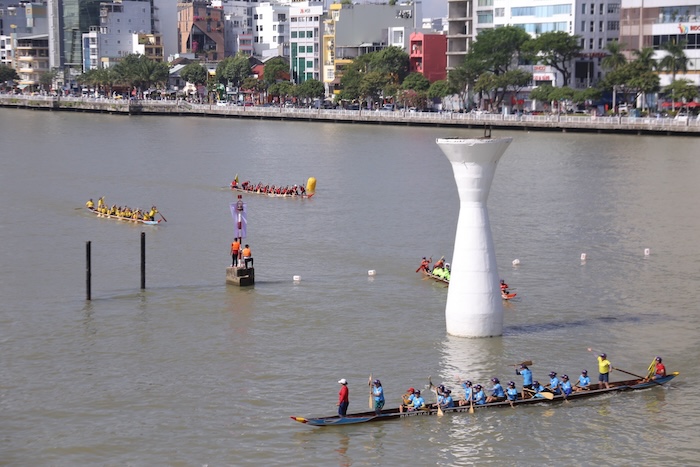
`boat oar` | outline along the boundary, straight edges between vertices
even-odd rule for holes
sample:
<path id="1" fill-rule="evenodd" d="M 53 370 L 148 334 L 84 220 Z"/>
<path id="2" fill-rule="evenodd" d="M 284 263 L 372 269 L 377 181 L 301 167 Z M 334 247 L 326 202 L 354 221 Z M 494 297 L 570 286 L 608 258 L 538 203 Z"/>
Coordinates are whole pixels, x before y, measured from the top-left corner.
<path id="1" fill-rule="evenodd" d="M 509 366 L 517 366 L 524 365 L 528 366 L 533 365 L 533 361 L 529 360 L 528 361 L 524 361 L 520 363 L 516 364 L 512 364 Z"/>
<path id="2" fill-rule="evenodd" d="M 369 390 L 369 399 L 368 404 L 370 409 L 374 409 L 373 399 L 372 382 L 372 373 L 371 375 L 370 373 L 368 382 Z"/>
<path id="3" fill-rule="evenodd" d="M 431 377 L 429 377 L 429 385 L 428 385 L 430 390 L 435 393 L 436 397 L 436 401 L 437 413 L 438 416 L 442 416 L 445 414 L 440 406 L 437 388 L 432 384 Z"/>
<path id="4" fill-rule="evenodd" d="M 161 214 L 163 213 L 158 212 L 158 213 L 163 220 L 163 221 L 167 222 L 167 219 Z"/>
<path id="5" fill-rule="evenodd" d="M 620 371 L 627 374 L 635 377 L 641 379 L 639 380 L 644 381 L 646 378 L 621 369 L 616 367 L 615 366 L 614 370 Z M 664 385 L 652 379 L 647 380 L 650 382 L 652 382 L 660 386 L 662 386 Z"/>
<path id="6" fill-rule="evenodd" d="M 538 392 L 534 390 L 526 388 L 523 388 L 524 390 L 534 394 L 538 394 L 542 395 L 542 397 L 546 399 L 551 400 L 554 398 L 554 394 L 553 394 L 550 392 Z"/>

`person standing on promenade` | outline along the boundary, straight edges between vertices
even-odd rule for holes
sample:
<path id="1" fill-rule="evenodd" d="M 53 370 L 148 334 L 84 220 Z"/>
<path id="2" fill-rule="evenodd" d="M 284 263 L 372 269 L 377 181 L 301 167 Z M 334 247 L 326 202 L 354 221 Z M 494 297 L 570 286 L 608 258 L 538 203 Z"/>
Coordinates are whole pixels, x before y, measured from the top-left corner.
<path id="1" fill-rule="evenodd" d="M 338 382 L 341 386 L 339 393 L 338 410 L 338 415 L 341 417 L 346 417 L 347 411 L 349 404 L 349 390 L 347 386 L 349 384 L 345 378 L 341 378 Z"/>

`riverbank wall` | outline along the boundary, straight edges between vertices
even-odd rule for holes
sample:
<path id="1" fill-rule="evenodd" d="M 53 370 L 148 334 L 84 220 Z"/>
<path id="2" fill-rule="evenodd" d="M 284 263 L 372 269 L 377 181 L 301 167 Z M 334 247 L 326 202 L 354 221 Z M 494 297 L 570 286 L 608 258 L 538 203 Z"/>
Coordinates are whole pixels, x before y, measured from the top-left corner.
<path id="1" fill-rule="evenodd" d="M 124 100 L 42 96 L 0 95 L 0 107 L 52 111 L 65 111 L 135 115 L 161 115 L 298 121 L 407 126 L 428 126 L 478 129 L 482 128 L 539 131 L 606 133 L 641 135 L 700 136 L 700 120 L 693 117 L 683 120 L 668 118 L 648 118 L 557 114 L 543 115 L 514 115 L 438 112 L 383 111 L 250 106 L 197 104 L 172 100 Z"/>

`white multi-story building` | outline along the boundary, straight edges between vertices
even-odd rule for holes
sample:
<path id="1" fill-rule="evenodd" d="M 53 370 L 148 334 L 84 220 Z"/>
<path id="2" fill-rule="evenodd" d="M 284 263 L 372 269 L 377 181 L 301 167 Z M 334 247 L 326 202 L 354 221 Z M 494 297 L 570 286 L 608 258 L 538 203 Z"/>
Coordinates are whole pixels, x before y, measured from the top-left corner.
<path id="1" fill-rule="evenodd" d="M 448 70 L 456 68 L 462 63 L 471 45 L 482 30 L 509 25 L 521 27 L 534 38 L 545 32 L 562 31 L 579 37 L 582 54 L 571 64 L 572 78 L 568 85 L 577 88 L 593 86 L 602 77 L 601 62 L 606 55 L 606 44 L 619 38 L 620 14 L 620 0 L 540 0 L 536 2 L 528 0 L 448 0 Z M 558 86 L 563 85 L 562 78 L 556 70 L 543 66 L 533 66 L 532 70 L 535 83 L 542 84 L 546 82 Z"/>
<path id="2" fill-rule="evenodd" d="M 235 55 L 239 52 L 249 55 L 253 55 L 253 45 L 252 25 L 253 7 L 258 4 L 258 0 L 215 0 L 211 2 L 213 7 L 223 9 L 224 13 L 225 26 L 225 55 L 230 56 Z"/>
<path id="3" fill-rule="evenodd" d="M 109 66 L 113 62 L 122 57 L 139 51 L 139 41 L 145 41 L 145 35 L 152 35 L 152 12 L 150 0 L 122 0 L 124 1 L 106 2 L 102 3 L 100 9 L 100 27 L 91 27 L 89 32 L 83 35 L 83 70 L 95 69 Z M 162 57 L 162 45 L 160 51 Z"/>
<path id="4" fill-rule="evenodd" d="M 290 8 L 289 26 L 290 36 L 290 74 L 292 81 L 298 84 L 310 79 L 321 80 L 321 64 L 320 51 L 322 39 L 322 30 L 324 15 L 323 1 L 304 1 L 293 3 Z"/>
<path id="5" fill-rule="evenodd" d="M 533 37 L 548 32 L 560 31 L 580 37 L 581 55 L 571 63 L 571 81 L 564 84 L 560 74 L 552 68 L 540 65 L 533 66 L 533 80 L 536 85 L 548 83 L 557 86 L 567 85 L 576 88 L 583 88 L 595 85 L 602 77 L 601 61 L 606 55 L 606 44 L 619 38 L 619 18 L 620 0 L 600 0 L 596 1 L 586 0 L 543 0 L 534 4 L 528 0 L 494 0 L 494 27 L 509 25 L 520 26 Z"/>
<path id="6" fill-rule="evenodd" d="M 25 37 L 41 35 L 48 33 L 48 25 L 47 8 L 45 4 L 37 3 L 13 3 L 9 5 L 5 2 L 0 2 L 0 63 L 14 68 L 18 65 L 14 62 L 16 44 L 18 39 Z"/>
<path id="7" fill-rule="evenodd" d="M 258 5 L 253 7 L 252 30 L 253 38 L 253 47 L 255 55 L 262 57 L 289 56 L 289 18 L 290 4 L 263 2 Z"/>

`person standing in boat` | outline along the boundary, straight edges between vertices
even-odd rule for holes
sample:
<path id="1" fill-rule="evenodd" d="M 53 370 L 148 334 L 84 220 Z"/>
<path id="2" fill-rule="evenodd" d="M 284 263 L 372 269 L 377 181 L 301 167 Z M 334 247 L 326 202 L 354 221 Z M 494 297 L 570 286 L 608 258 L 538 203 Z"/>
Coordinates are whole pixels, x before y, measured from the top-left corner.
<path id="1" fill-rule="evenodd" d="M 231 267 L 238 267 L 238 262 L 240 251 L 240 247 L 241 245 L 238 237 L 236 237 L 232 243 L 230 252 L 232 259 L 232 263 Z"/>
<path id="2" fill-rule="evenodd" d="M 342 377 L 338 382 L 341 386 L 339 393 L 338 410 L 338 415 L 341 417 L 346 417 L 347 411 L 349 404 L 349 394 L 348 383 L 346 379 Z"/>
<path id="3" fill-rule="evenodd" d="M 532 379 L 532 373 L 526 364 L 521 364 L 519 369 L 516 369 L 516 374 L 523 376 L 523 389 L 521 394 L 524 399 L 525 397 L 525 389 L 532 389 L 533 380 Z"/>
<path id="4" fill-rule="evenodd" d="M 581 374 L 577 383 L 574 387 L 574 390 L 577 392 L 587 390 L 591 389 L 590 388 L 590 379 L 587 373 L 587 369 L 583 369 Z"/>
<path id="5" fill-rule="evenodd" d="M 374 397 L 374 409 L 376 414 L 380 415 L 381 411 L 384 406 L 385 402 L 384 392 L 380 380 L 376 379 L 373 382 L 373 386 L 372 393 Z"/>
<path id="6" fill-rule="evenodd" d="M 429 266 L 431 261 L 432 261 L 432 256 L 430 260 L 426 259 L 426 257 L 423 257 L 421 263 L 420 267 L 416 270 L 416 273 L 423 271 L 428 272 L 430 272 Z"/>
<path id="7" fill-rule="evenodd" d="M 606 389 L 610 389 L 609 381 L 609 373 L 613 368 L 611 362 L 607 358 L 606 353 L 602 353 L 597 357 L 599 369 L 599 376 L 598 380 L 599 384 L 598 389 L 602 389 L 603 385 Z M 593 351 L 593 348 L 588 348 L 588 351 Z"/>

